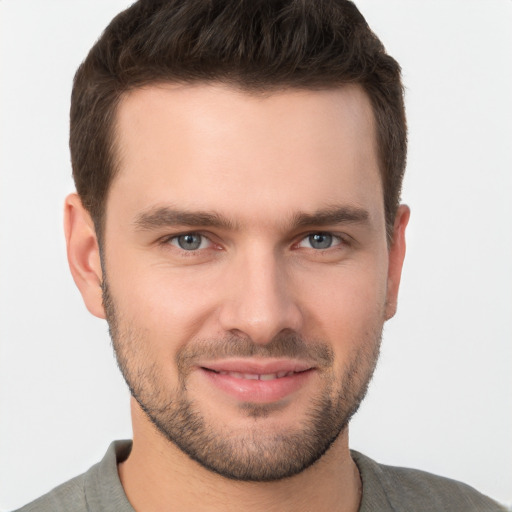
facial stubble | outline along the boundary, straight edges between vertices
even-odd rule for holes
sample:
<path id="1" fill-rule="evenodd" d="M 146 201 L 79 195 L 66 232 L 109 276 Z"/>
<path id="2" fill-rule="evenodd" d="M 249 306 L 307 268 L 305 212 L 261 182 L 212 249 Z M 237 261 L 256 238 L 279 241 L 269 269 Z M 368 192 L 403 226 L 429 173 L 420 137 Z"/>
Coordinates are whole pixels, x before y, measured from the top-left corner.
<path id="1" fill-rule="evenodd" d="M 173 389 L 166 389 L 157 361 L 151 359 L 150 346 L 151 340 L 139 329 L 130 324 L 118 310 L 104 275 L 103 285 L 103 301 L 117 363 L 133 397 L 161 435 L 205 468 L 229 479 L 245 481 L 275 481 L 298 474 L 318 461 L 346 428 L 351 418 L 356 412 L 366 393 L 378 359 L 382 327 L 370 329 L 358 345 L 358 349 L 347 365 L 341 378 L 335 376 L 333 351 L 327 343 L 306 341 L 293 332 L 283 332 L 265 345 L 257 345 L 245 337 L 230 335 L 221 340 L 193 340 L 177 351 L 175 359 L 179 384 Z M 323 385 L 312 399 L 302 420 L 293 428 L 265 428 L 269 417 L 279 413 L 280 404 L 265 404 L 243 403 L 239 406 L 240 414 L 254 419 L 254 428 L 233 429 L 230 425 L 214 426 L 205 416 L 196 402 L 188 396 L 187 383 L 194 362 L 200 357 L 273 357 L 308 358 L 316 361 Z"/>

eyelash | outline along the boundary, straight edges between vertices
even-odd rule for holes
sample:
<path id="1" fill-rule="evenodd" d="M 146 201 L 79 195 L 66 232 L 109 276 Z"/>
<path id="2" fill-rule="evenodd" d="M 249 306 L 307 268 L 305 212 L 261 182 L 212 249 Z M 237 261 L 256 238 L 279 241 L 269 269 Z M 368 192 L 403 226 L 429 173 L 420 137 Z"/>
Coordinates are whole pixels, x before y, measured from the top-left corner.
<path id="1" fill-rule="evenodd" d="M 170 235 L 160 239 L 159 244 L 163 246 L 167 246 L 171 245 L 183 254 L 192 255 L 216 245 L 209 236 L 199 232 L 191 231 Z M 332 237 L 332 244 L 328 247 L 323 248 L 305 247 L 303 248 L 312 250 L 319 253 L 333 249 L 350 246 L 350 242 L 347 235 L 336 234 L 328 231 L 315 231 L 301 235 L 300 239 L 292 245 L 295 248 L 301 248 L 301 244 L 303 243 L 312 237 L 319 236 Z M 185 236 L 197 236 L 201 237 L 200 245 L 202 245 L 206 239 L 209 244 L 208 247 L 198 248 L 188 250 L 178 246 L 178 241 L 175 245 L 171 242 Z"/>
<path id="2" fill-rule="evenodd" d="M 180 233 L 167 236 L 159 240 L 159 245 L 163 246 L 167 246 L 172 245 L 176 249 L 182 253 L 191 255 L 201 250 L 206 249 L 210 247 L 203 248 L 199 248 L 191 250 L 184 249 L 175 244 L 171 243 L 175 240 L 177 241 L 180 237 L 191 236 L 196 236 L 201 237 L 201 246 L 206 239 L 210 245 L 214 245 L 214 243 L 210 237 L 202 233 L 193 231 L 188 231 L 186 232 Z"/>
<path id="3" fill-rule="evenodd" d="M 319 231 L 317 232 L 313 232 L 305 235 L 301 239 L 296 245 L 300 247 L 305 241 L 309 241 L 311 246 L 312 238 L 315 237 L 322 237 L 330 239 L 331 244 L 327 247 L 321 248 L 323 247 L 314 248 L 316 247 L 309 247 L 307 248 L 312 249 L 316 252 L 326 251 L 337 247 L 341 245 L 347 245 L 345 240 L 342 236 L 329 232 L 325 232 Z"/>

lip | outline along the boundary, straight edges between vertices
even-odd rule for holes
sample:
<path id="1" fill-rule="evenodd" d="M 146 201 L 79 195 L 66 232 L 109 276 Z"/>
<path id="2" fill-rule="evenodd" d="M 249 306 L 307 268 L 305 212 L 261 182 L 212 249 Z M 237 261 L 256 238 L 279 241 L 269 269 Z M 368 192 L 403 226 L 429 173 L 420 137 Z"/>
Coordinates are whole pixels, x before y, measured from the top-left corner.
<path id="1" fill-rule="evenodd" d="M 315 370 L 314 366 L 303 361 L 285 360 L 230 359 L 208 362 L 198 365 L 198 369 L 207 381 L 221 391 L 241 402 L 260 403 L 273 403 L 288 397 L 302 388 L 313 374 Z"/>

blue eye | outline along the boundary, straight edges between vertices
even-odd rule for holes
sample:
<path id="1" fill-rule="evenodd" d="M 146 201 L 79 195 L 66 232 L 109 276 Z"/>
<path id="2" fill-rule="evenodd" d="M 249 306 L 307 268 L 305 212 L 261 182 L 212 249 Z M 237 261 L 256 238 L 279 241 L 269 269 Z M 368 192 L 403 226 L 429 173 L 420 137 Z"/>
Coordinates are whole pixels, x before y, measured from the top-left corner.
<path id="1" fill-rule="evenodd" d="M 193 251 L 205 248 L 209 246 L 209 242 L 207 238 L 202 235 L 195 233 L 189 233 L 173 237 L 170 241 L 171 244 L 176 246 L 183 250 L 188 251 Z"/>
<path id="2" fill-rule="evenodd" d="M 337 236 L 324 232 L 319 232 L 317 233 L 313 233 L 304 238 L 300 243 L 299 246 L 302 247 L 312 248 L 318 250 L 328 249 L 341 243 L 341 239 Z"/>
<path id="3" fill-rule="evenodd" d="M 317 233 L 308 236 L 308 240 L 312 248 L 317 249 L 326 249 L 331 247 L 333 239 L 332 235 L 324 233 Z"/>

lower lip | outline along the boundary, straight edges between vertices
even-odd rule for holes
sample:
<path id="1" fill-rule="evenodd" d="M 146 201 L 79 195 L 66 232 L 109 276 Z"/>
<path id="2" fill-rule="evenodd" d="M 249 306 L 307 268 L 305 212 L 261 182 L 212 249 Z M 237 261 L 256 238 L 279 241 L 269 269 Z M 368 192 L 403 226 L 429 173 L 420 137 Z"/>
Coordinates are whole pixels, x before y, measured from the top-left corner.
<path id="1" fill-rule="evenodd" d="M 280 378 L 269 380 L 256 380 L 237 378 L 227 374 L 222 374 L 201 368 L 202 374 L 215 386 L 222 391 L 242 402 L 261 403 L 269 403 L 276 402 L 285 398 L 302 388 L 313 374 L 314 370 L 309 370 Z"/>

